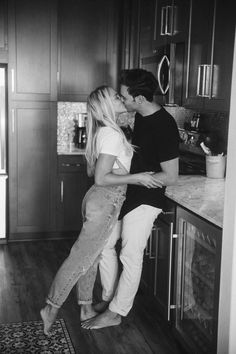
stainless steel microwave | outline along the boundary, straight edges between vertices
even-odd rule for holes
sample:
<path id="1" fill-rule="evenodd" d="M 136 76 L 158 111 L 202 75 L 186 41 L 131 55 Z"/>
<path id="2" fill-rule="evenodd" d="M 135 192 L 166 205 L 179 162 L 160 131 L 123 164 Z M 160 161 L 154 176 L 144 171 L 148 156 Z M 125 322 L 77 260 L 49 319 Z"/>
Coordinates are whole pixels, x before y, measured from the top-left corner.
<path id="1" fill-rule="evenodd" d="M 140 67 L 147 70 L 152 72 L 156 78 L 158 82 L 158 88 L 156 92 L 155 98 L 158 103 L 165 105 L 182 105 L 183 89 L 184 65 L 184 43 L 172 43 L 162 46 L 158 48 L 155 55 L 148 57 L 141 58 L 140 63 Z"/>

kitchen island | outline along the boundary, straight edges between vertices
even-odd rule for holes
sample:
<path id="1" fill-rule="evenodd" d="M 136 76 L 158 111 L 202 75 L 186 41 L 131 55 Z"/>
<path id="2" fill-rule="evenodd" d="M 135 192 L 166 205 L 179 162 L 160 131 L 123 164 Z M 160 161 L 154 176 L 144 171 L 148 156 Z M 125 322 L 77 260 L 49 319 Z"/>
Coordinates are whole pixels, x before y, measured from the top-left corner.
<path id="1" fill-rule="evenodd" d="M 186 208 L 194 213 L 219 227 L 223 227 L 224 194 L 225 180 L 223 179 L 215 179 L 209 178 L 205 176 L 187 175 L 179 176 L 177 185 L 173 186 L 168 186 L 166 189 L 166 196 L 178 204 Z"/>

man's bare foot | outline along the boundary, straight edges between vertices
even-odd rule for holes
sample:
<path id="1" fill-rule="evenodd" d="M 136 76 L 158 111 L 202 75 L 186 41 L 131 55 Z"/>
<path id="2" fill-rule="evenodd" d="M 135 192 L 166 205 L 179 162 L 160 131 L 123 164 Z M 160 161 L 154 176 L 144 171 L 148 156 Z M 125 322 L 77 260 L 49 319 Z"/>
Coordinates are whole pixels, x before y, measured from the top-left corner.
<path id="1" fill-rule="evenodd" d="M 99 313 L 101 313 L 105 311 L 108 307 L 109 306 L 109 302 L 108 301 L 104 301 L 104 300 L 99 303 L 93 305 L 94 310 Z"/>
<path id="2" fill-rule="evenodd" d="M 121 316 L 118 314 L 113 312 L 108 309 L 105 312 L 91 319 L 85 321 L 80 325 L 85 329 L 98 329 L 106 327 L 115 326 L 120 324 L 121 322 Z"/>
<path id="3" fill-rule="evenodd" d="M 44 327 L 44 334 L 48 336 L 49 334 L 50 336 L 50 330 L 52 326 L 56 319 L 57 314 L 59 310 L 59 309 L 52 306 L 48 304 L 42 310 L 41 308 L 40 314 L 43 321 Z"/>
<path id="4" fill-rule="evenodd" d="M 81 322 L 92 318 L 96 316 L 98 314 L 94 309 L 92 305 L 93 304 L 83 304 L 85 305 L 81 305 L 80 318 Z"/>

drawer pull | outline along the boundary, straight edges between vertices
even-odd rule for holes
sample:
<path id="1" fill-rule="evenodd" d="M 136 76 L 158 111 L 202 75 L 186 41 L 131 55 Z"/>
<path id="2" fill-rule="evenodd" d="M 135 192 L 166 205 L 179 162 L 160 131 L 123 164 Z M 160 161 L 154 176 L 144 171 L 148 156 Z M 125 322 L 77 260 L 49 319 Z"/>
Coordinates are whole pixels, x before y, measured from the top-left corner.
<path id="1" fill-rule="evenodd" d="M 68 163 L 62 163 L 62 166 L 65 167 L 79 167 L 82 165 L 80 163 L 76 163 L 72 164 Z"/>

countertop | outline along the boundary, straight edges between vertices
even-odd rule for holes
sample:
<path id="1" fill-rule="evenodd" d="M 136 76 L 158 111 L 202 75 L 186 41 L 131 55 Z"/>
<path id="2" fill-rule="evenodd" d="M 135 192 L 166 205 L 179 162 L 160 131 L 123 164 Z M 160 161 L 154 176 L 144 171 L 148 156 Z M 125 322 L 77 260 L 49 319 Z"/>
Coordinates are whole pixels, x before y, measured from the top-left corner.
<path id="1" fill-rule="evenodd" d="M 166 196 L 177 203 L 185 207 L 191 211 L 209 221 L 222 228 L 223 226 L 224 195 L 225 179 L 214 179 L 203 176 L 189 175 L 184 176 L 179 176 L 177 185 L 173 186 L 168 186 L 166 189 Z"/>
<path id="2" fill-rule="evenodd" d="M 205 219 L 222 228 L 223 226 L 224 195 L 225 179 L 218 179 L 208 178 L 204 176 L 196 175 L 180 175 L 176 186 L 168 186 L 165 193 L 167 197 Z M 84 149 L 80 149 L 73 147 L 71 150 L 67 147 L 62 147 L 57 150 L 58 155 L 84 155 L 85 151 Z"/>
<path id="3" fill-rule="evenodd" d="M 85 149 L 81 149 L 74 147 L 70 148 L 66 146 L 61 146 L 63 147 L 58 147 L 57 150 L 57 154 L 60 155 L 84 155 L 85 153 Z"/>

